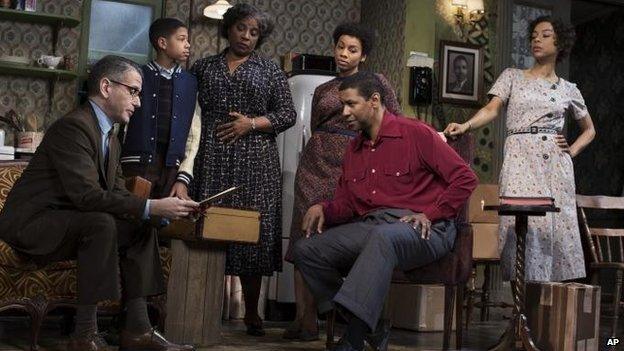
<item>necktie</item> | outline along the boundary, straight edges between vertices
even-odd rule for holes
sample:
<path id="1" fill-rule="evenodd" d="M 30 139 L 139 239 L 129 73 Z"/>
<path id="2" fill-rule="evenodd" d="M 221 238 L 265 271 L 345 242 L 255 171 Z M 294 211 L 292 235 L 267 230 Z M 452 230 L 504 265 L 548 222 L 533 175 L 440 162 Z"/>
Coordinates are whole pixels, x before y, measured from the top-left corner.
<path id="1" fill-rule="evenodd" d="M 107 132 L 104 156 L 104 161 L 105 169 L 108 170 L 108 164 L 111 141 L 114 134 L 114 126 L 113 129 L 112 127 L 108 133 Z"/>

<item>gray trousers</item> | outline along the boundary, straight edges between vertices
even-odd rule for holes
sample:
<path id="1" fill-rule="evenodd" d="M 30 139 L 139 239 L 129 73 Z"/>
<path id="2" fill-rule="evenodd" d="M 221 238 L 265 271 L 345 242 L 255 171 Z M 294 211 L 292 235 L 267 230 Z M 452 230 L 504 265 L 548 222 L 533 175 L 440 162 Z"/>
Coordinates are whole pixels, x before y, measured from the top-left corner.
<path id="1" fill-rule="evenodd" d="M 331 228 L 308 239 L 304 238 L 297 242 L 294 253 L 295 264 L 299 270 L 318 304 L 319 312 L 324 313 L 332 309 L 336 302 L 364 321 L 374 330 L 381 313 L 390 285 L 394 268 L 409 270 L 434 262 L 452 250 L 456 234 L 455 222 L 448 220 L 435 222 L 432 226 L 429 240 L 422 239 L 420 232 L 407 223 L 399 222 L 399 218 L 414 212 L 398 209 L 381 209 L 370 213 L 357 221 Z"/>

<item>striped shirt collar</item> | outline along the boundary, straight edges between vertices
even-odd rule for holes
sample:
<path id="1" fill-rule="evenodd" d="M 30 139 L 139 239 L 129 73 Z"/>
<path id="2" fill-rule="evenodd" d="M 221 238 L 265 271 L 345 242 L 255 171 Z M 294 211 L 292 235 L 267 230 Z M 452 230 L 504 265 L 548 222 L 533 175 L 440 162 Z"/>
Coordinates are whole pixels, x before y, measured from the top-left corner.
<path id="1" fill-rule="evenodd" d="M 180 73 L 182 69 L 180 65 L 176 63 L 173 67 L 169 69 L 165 68 L 160 65 L 154 60 L 147 64 L 147 66 L 151 69 L 155 71 L 158 71 L 160 75 L 166 79 L 171 79 L 174 73 Z"/>

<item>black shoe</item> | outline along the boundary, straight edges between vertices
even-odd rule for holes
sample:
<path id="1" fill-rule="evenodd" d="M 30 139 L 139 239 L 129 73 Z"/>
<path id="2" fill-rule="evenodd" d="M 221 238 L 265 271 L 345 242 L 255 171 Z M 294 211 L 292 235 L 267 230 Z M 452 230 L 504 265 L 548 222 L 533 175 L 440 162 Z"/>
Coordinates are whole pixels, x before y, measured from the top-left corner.
<path id="1" fill-rule="evenodd" d="M 312 332 L 305 330 L 295 330 L 289 329 L 284 331 L 282 338 L 288 340 L 297 340 L 307 342 L 315 341 L 320 339 L 319 335 L 318 330 L 316 332 Z"/>
<path id="2" fill-rule="evenodd" d="M 343 337 L 339 341 L 331 350 L 332 351 L 360 351 L 362 350 L 358 350 L 351 346 L 349 342 Z"/>
<path id="3" fill-rule="evenodd" d="M 266 334 L 262 326 L 252 325 L 247 325 L 247 330 L 246 332 L 248 335 L 260 337 L 265 335 Z"/>
<path id="4" fill-rule="evenodd" d="M 378 323 L 376 328 L 374 332 L 365 335 L 365 340 L 374 351 L 387 351 L 388 347 L 389 339 L 391 328 L 391 324 L 390 320 L 386 319 L 381 319 Z"/>

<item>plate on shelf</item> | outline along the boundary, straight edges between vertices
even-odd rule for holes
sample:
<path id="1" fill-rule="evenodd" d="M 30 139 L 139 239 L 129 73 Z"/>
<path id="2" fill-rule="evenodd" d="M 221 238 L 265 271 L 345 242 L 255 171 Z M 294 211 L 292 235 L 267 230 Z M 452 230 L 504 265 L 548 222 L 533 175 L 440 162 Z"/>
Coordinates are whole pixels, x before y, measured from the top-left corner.
<path id="1" fill-rule="evenodd" d="M 28 65 L 32 62 L 31 61 L 28 57 L 18 56 L 14 56 L 2 55 L 4 56 L 0 56 L 0 62 L 10 63 L 13 64 Z"/>

